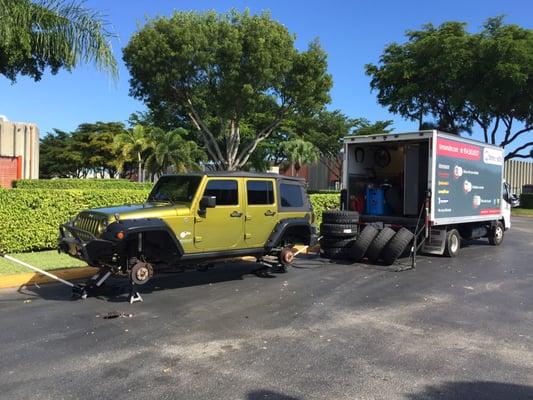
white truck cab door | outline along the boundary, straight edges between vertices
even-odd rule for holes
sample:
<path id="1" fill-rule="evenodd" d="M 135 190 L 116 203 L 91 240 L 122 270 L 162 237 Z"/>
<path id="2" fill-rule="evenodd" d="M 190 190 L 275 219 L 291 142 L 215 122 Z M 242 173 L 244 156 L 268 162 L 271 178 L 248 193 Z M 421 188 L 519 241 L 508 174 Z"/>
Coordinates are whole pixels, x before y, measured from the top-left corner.
<path id="1" fill-rule="evenodd" d="M 504 180 L 502 190 L 501 211 L 504 222 L 505 228 L 507 231 L 511 226 L 511 194 L 509 190 L 509 186 Z"/>

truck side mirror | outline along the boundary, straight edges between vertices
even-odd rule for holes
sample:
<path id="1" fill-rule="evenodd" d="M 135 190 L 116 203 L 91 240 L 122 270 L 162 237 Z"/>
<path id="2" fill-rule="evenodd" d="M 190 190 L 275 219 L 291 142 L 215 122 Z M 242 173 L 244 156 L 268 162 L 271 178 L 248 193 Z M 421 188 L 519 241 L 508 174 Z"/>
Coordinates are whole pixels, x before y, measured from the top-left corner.
<path id="1" fill-rule="evenodd" d="M 216 205 L 216 196 L 202 196 L 202 197 L 199 204 L 199 213 L 203 215 L 205 215 L 207 207 L 208 208 L 214 208 Z"/>
<path id="2" fill-rule="evenodd" d="M 510 197 L 510 203 L 511 207 L 519 207 L 520 205 L 520 201 L 519 197 L 515 194 L 513 192 Z"/>

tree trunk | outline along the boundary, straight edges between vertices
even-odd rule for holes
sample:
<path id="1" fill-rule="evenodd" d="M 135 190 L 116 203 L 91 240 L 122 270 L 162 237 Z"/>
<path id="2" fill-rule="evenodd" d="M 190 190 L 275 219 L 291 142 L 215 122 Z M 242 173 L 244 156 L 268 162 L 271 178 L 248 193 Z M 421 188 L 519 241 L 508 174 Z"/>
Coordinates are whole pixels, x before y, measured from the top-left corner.
<path id="1" fill-rule="evenodd" d="M 142 153 L 138 152 L 138 182 L 142 182 L 142 163 L 141 154 Z"/>

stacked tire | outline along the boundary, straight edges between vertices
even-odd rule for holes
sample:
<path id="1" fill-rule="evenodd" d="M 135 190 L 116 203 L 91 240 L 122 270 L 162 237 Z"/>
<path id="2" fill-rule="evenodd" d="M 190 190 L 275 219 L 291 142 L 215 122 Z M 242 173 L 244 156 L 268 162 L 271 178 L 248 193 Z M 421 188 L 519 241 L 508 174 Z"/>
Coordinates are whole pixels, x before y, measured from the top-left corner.
<path id="1" fill-rule="evenodd" d="M 332 259 L 350 259 L 350 250 L 358 235 L 358 230 L 359 214 L 354 211 L 347 211 L 329 210 L 322 213 L 322 222 L 320 226 L 320 233 L 322 237 L 320 241 L 321 250 L 324 257 Z"/>
<path id="2" fill-rule="evenodd" d="M 357 262 L 366 256 L 368 261 L 374 263 L 380 260 L 386 265 L 391 265 L 403 254 L 408 250 L 408 246 L 414 237 L 413 233 L 406 228 L 402 228 L 396 231 L 388 227 L 379 230 L 373 226 L 367 225 L 362 231 L 358 238 L 353 244 L 350 249 L 350 258 Z"/>

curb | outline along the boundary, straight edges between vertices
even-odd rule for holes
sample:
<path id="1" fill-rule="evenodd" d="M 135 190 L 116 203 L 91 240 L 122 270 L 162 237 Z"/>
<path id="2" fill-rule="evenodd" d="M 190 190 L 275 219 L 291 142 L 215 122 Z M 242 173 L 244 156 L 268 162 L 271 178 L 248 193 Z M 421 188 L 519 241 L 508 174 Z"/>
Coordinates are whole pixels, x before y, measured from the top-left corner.
<path id="1" fill-rule="evenodd" d="M 22 273 L 7 275 L 0 275 L 0 289 L 26 286 L 38 284 L 43 284 L 56 282 L 56 281 L 48 277 L 35 272 L 31 272 L 27 273 Z M 98 269 L 93 267 L 81 267 L 77 268 L 60 269 L 48 271 L 61 278 L 67 280 L 86 278 L 92 276 L 98 272 Z M 305 249 L 301 254 L 305 253 L 306 254 L 318 251 L 318 246 Z M 240 257 L 241 260 L 248 261 L 254 261 L 256 257 L 248 257 Z M 305 246 L 294 246 L 294 250 L 299 251 L 305 248 Z"/>
<path id="2" fill-rule="evenodd" d="M 30 272 L 28 273 L 23 273 L 7 275 L 0 275 L 0 289 L 17 287 L 55 282 L 53 279 L 35 272 Z M 95 274 L 98 270 L 97 268 L 89 267 L 80 267 L 78 268 L 74 268 L 62 269 L 47 271 L 65 280 L 77 279 L 89 277 Z"/>

